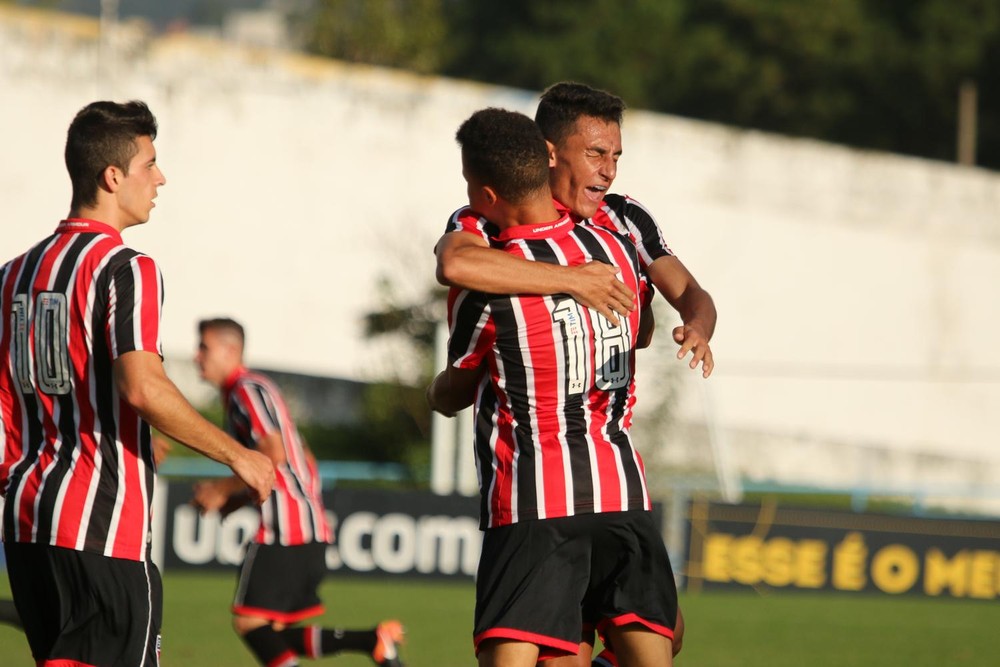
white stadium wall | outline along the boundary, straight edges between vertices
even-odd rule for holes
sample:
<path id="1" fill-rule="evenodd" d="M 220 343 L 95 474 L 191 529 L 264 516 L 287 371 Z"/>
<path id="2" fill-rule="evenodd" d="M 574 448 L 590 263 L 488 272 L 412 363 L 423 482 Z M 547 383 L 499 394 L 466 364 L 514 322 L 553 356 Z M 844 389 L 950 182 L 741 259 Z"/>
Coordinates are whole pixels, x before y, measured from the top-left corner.
<path id="1" fill-rule="evenodd" d="M 1000 474 L 1000 175 L 982 170 L 850 149 L 636 111 L 628 113 L 623 130 L 625 150 L 615 191 L 634 195 L 655 214 L 674 250 L 716 299 L 721 318 L 713 344 L 719 369 L 706 385 L 670 358 L 671 311 L 660 310 L 658 345 L 640 355 L 640 423 L 665 384 L 673 383 L 679 419 L 659 430 L 645 429 L 652 460 L 692 466 L 713 456 L 749 479 L 847 486 L 986 489 Z M 474 109 L 498 105 L 533 114 L 538 93 L 401 73 L 272 51 L 249 50 L 191 36 L 150 37 L 134 26 L 119 27 L 113 47 L 120 56 L 100 61 L 97 22 L 3 7 L 0 11 L 0 197 L 6 214 L 0 256 L 9 258 L 49 231 L 67 211 L 70 189 L 61 159 L 66 127 L 76 110 L 94 98 L 146 99 L 160 120 L 159 161 L 167 178 L 149 224 L 126 233 L 126 241 L 157 258 L 165 275 L 164 348 L 173 369 L 187 369 L 198 317 L 228 313 L 248 327 L 250 361 L 259 366 L 363 380 L 387 376 L 406 364 L 395 349 L 364 340 L 361 317 L 379 303 L 379 277 L 392 277 L 404 298 L 423 293 L 433 282 L 432 244 L 466 193 L 453 132 Z"/>

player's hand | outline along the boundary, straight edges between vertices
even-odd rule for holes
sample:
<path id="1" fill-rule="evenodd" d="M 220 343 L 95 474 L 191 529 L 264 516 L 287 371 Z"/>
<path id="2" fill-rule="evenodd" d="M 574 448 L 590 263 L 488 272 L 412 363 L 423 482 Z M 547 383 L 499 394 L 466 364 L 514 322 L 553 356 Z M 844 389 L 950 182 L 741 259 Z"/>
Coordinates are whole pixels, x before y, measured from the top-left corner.
<path id="1" fill-rule="evenodd" d="M 568 291 L 573 298 L 586 307 L 593 308 L 602 314 L 615 326 L 619 325 L 618 315 L 626 316 L 636 308 L 636 295 L 618 277 L 618 268 L 596 260 L 570 268 L 574 272 L 572 288 Z"/>
<path id="2" fill-rule="evenodd" d="M 247 486 L 252 500 L 260 506 L 270 495 L 275 479 L 275 470 L 271 459 L 257 451 L 245 449 L 240 457 L 234 461 L 231 467 L 233 471 Z"/>
<path id="3" fill-rule="evenodd" d="M 199 509 L 202 514 L 214 511 L 218 511 L 225 506 L 229 499 L 228 494 L 221 488 L 221 484 L 215 481 L 207 480 L 199 482 L 194 485 L 194 496 L 192 500 L 192 504 Z"/>
<path id="4" fill-rule="evenodd" d="M 701 362 L 703 378 L 708 378 L 714 368 L 714 358 L 707 337 L 699 327 L 691 325 L 682 325 L 673 329 L 673 339 L 681 346 L 676 357 L 681 360 L 691 351 L 692 358 L 689 364 L 691 369 L 696 369 Z"/>

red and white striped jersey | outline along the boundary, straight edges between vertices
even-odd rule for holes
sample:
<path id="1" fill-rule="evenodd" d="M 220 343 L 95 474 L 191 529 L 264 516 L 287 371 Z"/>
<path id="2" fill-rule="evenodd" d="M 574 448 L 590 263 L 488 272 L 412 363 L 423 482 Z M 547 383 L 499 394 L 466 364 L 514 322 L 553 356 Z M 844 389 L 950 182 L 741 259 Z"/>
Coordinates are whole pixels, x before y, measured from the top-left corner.
<path id="1" fill-rule="evenodd" d="M 224 383 L 223 394 L 226 413 L 226 426 L 229 433 L 246 447 L 256 449 L 258 441 L 267 434 L 280 433 L 287 461 L 276 466 L 276 478 L 272 493 L 261 507 L 261 521 L 255 541 L 259 543 L 292 546 L 315 542 L 332 542 L 332 532 L 327 522 L 322 501 L 321 483 L 315 461 L 307 452 L 281 393 L 268 377 L 239 367 Z"/>
<path id="2" fill-rule="evenodd" d="M 641 204 L 627 195 L 607 194 L 597 212 L 592 218 L 583 220 L 569 212 L 559 201 L 552 200 L 561 214 L 570 215 L 575 221 L 615 231 L 626 236 L 635 244 L 639 254 L 640 264 L 645 271 L 657 258 L 674 254 L 667 244 L 658 225 L 650 212 Z M 468 208 L 461 208 L 451 215 L 446 226 L 446 232 L 463 231 L 481 236 L 489 243 L 494 244 L 499 231 L 495 225 Z"/>
<path id="3" fill-rule="evenodd" d="M 630 435 L 634 397 L 634 349 L 640 311 L 635 310 L 617 326 L 566 295 L 493 295 L 454 289 L 449 294 L 449 362 L 457 368 L 474 369 L 485 364 L 488 371 L 478 388 L 475 408 L 476 456 L 481 486 L 481 527 L 490 528 L 525 520 L 650 508 L 643 464 Z M 555 223 L 507 228 L 496 237 L 506 252 L 534 261 L 574 265 L 596 260 L 616 265 L 626 286 L 640 292 L 640 268 L 635 246 L 620 234 L 591 226 L 574 224 L 567 215 Z"/>
<path id="4" fill-rule="evenodd" d="M 125 246 L 117 229 L 93 220 L 71 219 L 61 222 L 54 234 L 0 268 L 0 430 L 4 452 L 0 468 L 0 493 L 5 494 L 3 540 L 47 544 L 137 561 L 148 558 L 151 502 L 155 475 L 149 427 L 119 394 L 112 375 L 112 362 L 129 351 L 146 351 L 161 355 L 160 322 L 163 292 L 161 275 L 153 259 Z"/>

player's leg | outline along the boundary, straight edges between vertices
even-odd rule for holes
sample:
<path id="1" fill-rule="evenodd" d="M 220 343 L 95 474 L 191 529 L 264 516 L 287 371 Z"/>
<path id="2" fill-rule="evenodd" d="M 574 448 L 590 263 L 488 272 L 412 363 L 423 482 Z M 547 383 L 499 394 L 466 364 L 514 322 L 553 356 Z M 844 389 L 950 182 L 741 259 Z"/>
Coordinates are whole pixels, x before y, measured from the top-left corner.
<path id="1" fill-rule="evenodd" d="M 492 639 L 481 642 L 479 646 L 478 659 L 478 667 L 532 667 L 537 663 L 539 656 L 539 648 L 536 644 L 520 641 L 504 639 Z"/>
<path id="2" fill-rule="evenodd" d="M 596 524 L 592 588 L 588 590 L 589 613 L 601 619 L 597 628 L 606 647 L 593 665 L 628 667 L 672 664 L 672 643 L 679 621 L 684 622 L 679 612 L 673 574 L 662 538 L 648 511 L 631 511 L 604 515 Z"/>
<path id="3" fill-rule="evenodd" d="M 344 652 L 367 653 L 379 667 L 402 667 L 398 648 L 404 641 L 405 633 L 401 623 L 394 620 L 384 621 L 374 628 L 355 630 L 321 627 L 317 625 L 297 626 L 298 621 L 323 613 L 323 606 L 317 591 L 326 572 L 325 555 L 327 546 L 321 542 L 290 547 L 255 544 L 249 546 L 242 568 L 233 607 L 235 630 L 262 664 L 289 667 L 299 664 L 298 657 L 318 658 Z"/>
<path id="4" fill-rule="evenodd" d="M 405 643 L 405 629 L 398 620 L 387 620 L 370 629 L 352 630 L 337 628 L 326 628 L 316 625 L 286 628 L 279 632 L 286 644 L 294 650 L 298 655 L 314 659 L 335 655 L 342 652 L 355 652 L 369 654 L 374 662 L 382 667 L 395 667 L 402 664 L 399 654 L 399 646 Z"/>
<path id="5" fill-rule="evenodd" d="M 663 635 L 652 631 L 640 624 L 630 624 L 622 626 L 613 626 L 608 629 L 608 635 L 615 649 L 614 656 L 619 667 L 669 667 L 673 664 L 671 644 L 671 640 Z"/>
<path id="6" fill-rule="evenodd" d="M 476 580 L 476 607 L 473 633 L 477 656 L 487 649 L 486 664 L 508 658 L 519 665 L 523 656 L 535 656 L 528 664 L 533 665 L 540 659 L 550 662 L 564 656 L 577 656 L 582 632 L 581 600 L 589 579 L 590 551 L 589 534 L 579 516 L 525 521 L 486 530 Z M 535 650 L 519 644 L 530 644 Z"/>
<path id="7" fill-rule="evenodd" d="M 677 610 L 677 615 L 674 630 L 674 636 L 672 640 L 672 652 L 674 656 L 678 655 L 681 650 L 683 642 L 683 638 L 685 630 L 685 625 L 683 615 L 679 604 Z"/>

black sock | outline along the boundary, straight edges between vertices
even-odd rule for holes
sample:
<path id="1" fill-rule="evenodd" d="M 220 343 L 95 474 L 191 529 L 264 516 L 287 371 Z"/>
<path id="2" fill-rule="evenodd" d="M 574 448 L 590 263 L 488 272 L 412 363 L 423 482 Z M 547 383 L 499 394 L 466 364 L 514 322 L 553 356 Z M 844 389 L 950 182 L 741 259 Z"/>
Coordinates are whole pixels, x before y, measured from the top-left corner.
<path id="1" fill-rule="evenodd" d="M 285 644 L 300 655 L 312 658 L 317 658 L 335 654 L 342 651 L 370 653 L 374 650 L 376 642 L 375 630 L 345 630 L 338 628 L 327 629 L 314 625 L 301 627 L 289 628 L 279 633 Z"/>
<path id="2" fill-rule="evenodd" d="M 281 633 L 276 632 L 270 625 L 264 625 L 253 630 L 242 636 L 244 642 L 262 665 L 269 666 L 275 664 L 279 664 L 279 659 L 296 658 L 295 649 L 286 643 Z M 298 665 L 298 660 L 290 662 L 280 662 L 283 667 L 292 667 Z"/>
<path id="3" fill-rule="evenodd" d="M 0 600 L 0 622 L 4 622 L 19 628 L 23 628 L 23 627 L 20 617 L 12 600 Z"/>

